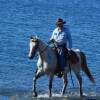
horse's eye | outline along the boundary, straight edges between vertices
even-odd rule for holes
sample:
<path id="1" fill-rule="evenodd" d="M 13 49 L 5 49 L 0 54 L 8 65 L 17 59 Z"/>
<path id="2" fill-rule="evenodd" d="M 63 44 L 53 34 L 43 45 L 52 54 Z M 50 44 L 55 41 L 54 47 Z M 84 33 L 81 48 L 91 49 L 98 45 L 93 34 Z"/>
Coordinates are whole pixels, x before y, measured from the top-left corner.
<path id="1" fill-rule="evenodd" d="M 32 40 L 32 42 L 36 42 L 37 44 L 38 40 Z"/>
<path id="2" fill-rule="evenodd" d="M 37 39 L 35 42 L 38 43 Z"/>
<path id="3" fill-rule="evenodd" d="M 33 39 L 32 42 L 35 42 Z"/>

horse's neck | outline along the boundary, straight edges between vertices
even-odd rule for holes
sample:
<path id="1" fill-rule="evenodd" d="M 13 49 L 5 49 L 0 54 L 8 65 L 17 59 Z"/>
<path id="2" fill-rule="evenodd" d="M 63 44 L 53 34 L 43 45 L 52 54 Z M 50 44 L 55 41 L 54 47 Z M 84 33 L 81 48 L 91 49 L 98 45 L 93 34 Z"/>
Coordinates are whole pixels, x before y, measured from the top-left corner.
<path id="1" fill-rule="evenodd" d="M 48 47 L 48 45 L 41 41 L 40 40 L 39 47 L 39 60 L 38 61 L 40 65 L 47 67 L 50 66 L 50 67 L 55 66 L 56 66 L 57 61 L 55 52 L 53 51 L 51 47 Z M 52 67 L 54 68 L 56 67 Z M 51 63 L 52 62 L 54 63 Z M 42 65 L 42 64 L 43 64 L 44 65 Z"/>
<path id="2" fill-rule="evenodd" d="M 43 42 L 40 40 L 39 41 L 39 54 L 41 58 L 42 56 L 42 59 L 45 55 L 47 51 L 46 49 L 47 45 Z"/>
<path id="3" fill-rule="evenodd" d="M 39 41 L 39 52 L 43 51 L 46 47 L 47 45 L 43 42 L 40 40 Z"/>

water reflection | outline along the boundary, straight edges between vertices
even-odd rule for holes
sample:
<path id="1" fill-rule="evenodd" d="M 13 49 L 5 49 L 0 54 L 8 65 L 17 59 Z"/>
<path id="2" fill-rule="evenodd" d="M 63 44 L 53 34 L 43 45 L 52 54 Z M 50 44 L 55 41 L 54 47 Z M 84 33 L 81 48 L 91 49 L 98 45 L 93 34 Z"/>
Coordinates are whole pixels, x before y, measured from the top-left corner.
<path id="1" fill-rule="evenodd" d="M 8 98 L 10 98 L 10 100 L 17 100 L 17 97 L 16 96 L 12 96 Z"/>

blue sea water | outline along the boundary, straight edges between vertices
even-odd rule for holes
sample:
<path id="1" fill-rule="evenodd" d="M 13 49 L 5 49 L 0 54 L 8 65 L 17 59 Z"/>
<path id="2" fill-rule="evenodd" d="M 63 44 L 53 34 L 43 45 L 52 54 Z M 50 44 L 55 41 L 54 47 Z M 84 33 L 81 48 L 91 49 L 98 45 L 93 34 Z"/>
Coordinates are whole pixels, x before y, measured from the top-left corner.
<path id="1" fill-rule="evenodd" d="M 68 26 L 72 35 L 73 44 L 73 48 L 78 48 L 83 51 L 84 51 L 87 57 L 87 62 L 90 70 L 94 77 L 96 81 L 96 84 L 94 85 L 90 82 L 86 76 L 82 72 L 83 80 L 83 88 L 84 92 L 88 95 L 92 94 L 98 96 L 100 95 L 100 41 L 100 1 L 98 0 L 0 0 L 0 96 L 0 100 L 7 100 L 9 99 L 5 96 L 3 97 L 2 95 L 20 94 L 21 93 L 31 92 L 32 86 L 32 80 L 34 75 L 35 67 L 37 59 L 30 61 L 28 58 L 29 45 L 28 47 L 29 39 L 30 35 L 36 35 L 44 41 L 47 42 L 49 39 L 53 30 L 55 27 L 55 22 L 56 18 L 60 17 L 64 19 L 67 23 L 66 27 L 67 26 Z M 48 85 L 48 77 L 45 76 L 39 80 L 37 84 L 38 91 L 41 95 L 41 92 L 47 93 Z M 69 74 L 69 82 L 67 90 L 69 94 L 73 93 L 74 90 L 74 92 L 78 92 L 78 86 L 76 78 L 75 79 L 73 74 L 74 84 L 75 86 L 73 87 Z M 62 80 L 55 78 L 53 84 L 53 91 L 58 93 L 61 89 L 62 85 Z M 22 100 L 24 99 L 19 99 Z"/>

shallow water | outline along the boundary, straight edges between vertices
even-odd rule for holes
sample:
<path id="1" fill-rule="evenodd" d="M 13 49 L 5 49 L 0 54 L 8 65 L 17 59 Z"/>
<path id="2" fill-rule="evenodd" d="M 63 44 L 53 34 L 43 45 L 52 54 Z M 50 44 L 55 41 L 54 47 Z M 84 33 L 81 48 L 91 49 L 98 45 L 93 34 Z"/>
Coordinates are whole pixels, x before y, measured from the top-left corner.
<path id="1" fill-rule="evenodd" d="M 98 0 L 62 0 L 64 1 L 58 0 L 25 0 L 19 0 L 21 1 L 15 0 L 0 0 L 0 100 L 8 100 L 11 96 L 11 100 L 13 98 L 20 100 L 25 100 L 23 99 L 28 98 L 27 95 L 31 93 L 32 85 L 32 81 L 34 74 L 35 67 L 37 59 L 36 57 L 33 61 L 29 60 L 27 54 L 28 56 L 28 50 L 29 50 L 28 46 L 29 38 L 32 35 L 38 35 L 42 40 L 46 42 L 48 41 L 55 26 L 55 22 L 56 18 L 61 17 L 65 20 L 66 20 L 71 32 L 73 41 L 73 48 L 78 48 L 85 52 L 85 53 L 87 57 L 87 61 L 89 68 L 91 71 L 96 81 L 96 84 L 92 84 L 88 79 L 84 73 L 82 73 L 83 79 L 83 89 L 84 93 L 91 97 L 91 95 L 98 97 L 100 94 L 100 66 L 99 68 L 100 62 L 100 29 L 100 1 Z M 45 76 L 39 80 L 38 79 L 37 88 L 40 95 L 43 93 L 47 93 L 48 87 L 48 77 Z M 78 90 L 79 88 L 75 77 L 73 74 L 74 86 L 72 85 L 72 81 L 69 74 L 68 79 L 69 77 L 69 82 L 68 87 L 65 94 L 69 94 L 69 96 L 74 93 L 75 94 L 79 94 Z M 55 78 L 53 84 L 53 92 L 57 93 L 61 90 L 62 86 L 62 82 L 59 78 Z M 21 95 L 18 94 L 23 94 Z"/>
<path id="2" fill-rule="evenodd" d="M 85 93 L 83 97 L 81 97 L 78 95 L 73 95 L 75 96 L 71 95 L 70 96 L 66 95 L 62 96 L 59 94 L 53 94 L 52 97 L 48 97 L 48 94 L 42 94 L 37 96 L 39 97 L 33 97 L 31 93 L 28 92 L 26 93 L 21 94 L 23 93 L 19 94 L 11 95 L 2 95 L 0 96 L 0 100 L 100 100 L 100 96 L 95 96 L 91 95 L 87 96 Z"/>

